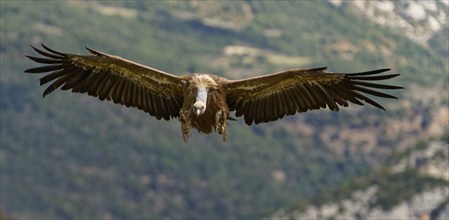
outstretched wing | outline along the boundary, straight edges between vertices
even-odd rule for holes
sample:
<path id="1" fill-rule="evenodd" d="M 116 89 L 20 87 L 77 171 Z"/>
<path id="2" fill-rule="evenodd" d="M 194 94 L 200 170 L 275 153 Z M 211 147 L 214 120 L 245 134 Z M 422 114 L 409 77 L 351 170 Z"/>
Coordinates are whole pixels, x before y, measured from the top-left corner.
<path id="1" fill-rule="evenodd" d="M 232 80 L 224 84 L 226 91 L 226 99 L 231 111 L 236 111 L 236 116 L 244 116 L 246 124 L 250 125 L 254 122 L 256 124 L 263 122 L 273 121 L 288 115 L 292 115 L 298 112 L 304 112 L 311 110 L 328 107 L 335 112 L 339 110 L 338 105 L 348 107 L 348 101 L 356 104 L 363 105 L 362 101 L 385 110 L 381 105 L 366 96 L 366 94 L 386 98 L 397 98 L 391 95 L 376 91 L 373 89 L 399 89 L 403 87 L 372 83 L 372 81 L 384 80 L 398 76 L 399 74 L 378 75 L 390 69 L 381 69 L 358 73 L 342 74 L 326 72 L 326 68 L 316 68 L 314 69 L 295 69 L 267 75 L 240 80 Z"/>
<path id="2" fill-rule="evenodd" d="M 115 56 L 100 52 L 87 48 L 93 55 L 77 55 L 58 52 L 49 48 L 42 44 L 43 47 L 46 51 L 31 46 L 35 51 L 45 57 L 40 57 L 26 56 L 32 60 L 46 65 L 40 67 L 28 69 L 25 73 L 32 73 L 45 74 L 40 80 L 41 85 L 52 82 L 44 92 L 43 96 L 47 95 L 59 87 L 63 90 L 70 90 L 77 93 L 87 93 L 88 95 L 97 97 L 101 100 L 111 100 L 116 103 L 140 109 L 159 119 L 163 118 L 167 120 L 171 117 L 177 117 L 183 101 L 182 90 L 182 80 L 178 77 L 134 62 Z"/>

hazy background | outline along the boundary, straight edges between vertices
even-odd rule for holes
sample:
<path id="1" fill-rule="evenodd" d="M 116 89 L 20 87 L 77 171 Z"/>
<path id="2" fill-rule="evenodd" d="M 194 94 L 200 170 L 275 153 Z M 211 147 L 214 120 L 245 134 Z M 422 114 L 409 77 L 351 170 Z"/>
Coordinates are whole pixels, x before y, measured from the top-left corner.
<path id="1" fill-rule="evenodd" d="M 448 1 L 199 1 L 180 1 L 63 1 L 2 1 L 0 5 L 1 115 L 0 159 L 1 173 L 0 210 L 4 215 L 19 219 L 156 219 L 293 218 L 448 218 L 449 191 L 448 138 Z M 28 45 L 40 46 L 40 42 L 62 52 L 86 54 L 85 46 L 129 59 L 175 74 L 209 72 L 236 79 L 300 67 L 305 68 L 325 66 L 336 72 L 354 72 L 387 67 L 403 75 L 388 82 L 407 88 L 394 93 L 400 100 L 379 100 L 387 112 L 370 107 L 349 106 L 337 113 L 324 110 L 290 116 L 276 122 L 249 127 L 241 120 L 229 124 L 227 144 L 217 135 L 201 135 L 194 131 L 188 144 L 183 143 L 178 120 L 159 121 L 145 113 L 83 95 L 57 91 L 43 99 L 37 76 L 23 73 L 25 69 L 37 66 L 23 55 L 36 55 Z"/>

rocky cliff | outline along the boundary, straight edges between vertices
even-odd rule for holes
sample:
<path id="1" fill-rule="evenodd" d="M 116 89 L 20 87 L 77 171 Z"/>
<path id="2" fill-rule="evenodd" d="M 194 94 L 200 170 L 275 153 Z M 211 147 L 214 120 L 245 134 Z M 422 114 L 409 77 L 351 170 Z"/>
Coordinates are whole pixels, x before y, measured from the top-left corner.
<path id="1" fill-rule="evenodd" d="M 282 209 L 273 214 L 269 219 L 449 219 L 449 162 L 447 161 L 449 148 L 447 141 L 434 141 L 417 145 L 413 150 L 396 154 L 393 158 L 394 164 L 383 168 L 377 174 L 359 178 L 341 188 L 324 193 L 331 196 L 323 196 L 329 200 L 313 200 L 306 204 L 302 204 L 290 209 Z"/>

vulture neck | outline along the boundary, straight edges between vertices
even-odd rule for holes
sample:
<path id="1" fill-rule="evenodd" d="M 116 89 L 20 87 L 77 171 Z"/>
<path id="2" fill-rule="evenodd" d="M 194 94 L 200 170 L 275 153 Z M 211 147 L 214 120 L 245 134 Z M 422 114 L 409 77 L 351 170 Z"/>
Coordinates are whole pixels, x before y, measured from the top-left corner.
<path id="1" fill-rule="evenodd" d="M 207 99 L 208 89 L 206 88 L 198 88 L 196 99 L 196 102 L 195 102 L 193 107 L 194 113 L 198 116 L 202 115 L 205 112 L 207 104 Z"/>
<path id="2" fill-rule="evenodd" d="M 192 107 L 193 107 L 193 113 L 198 116 L 200 116 L 204 114 L 206 110 L 208 97 L 209 90 L 217 87 L 218 85 L 209 75 L 203 74 L 197 74 L 199 75 L 195 75 L 192 79 L 192 84 L 196 89 L 197 93 L 196 94 L 195 102 Z"/>

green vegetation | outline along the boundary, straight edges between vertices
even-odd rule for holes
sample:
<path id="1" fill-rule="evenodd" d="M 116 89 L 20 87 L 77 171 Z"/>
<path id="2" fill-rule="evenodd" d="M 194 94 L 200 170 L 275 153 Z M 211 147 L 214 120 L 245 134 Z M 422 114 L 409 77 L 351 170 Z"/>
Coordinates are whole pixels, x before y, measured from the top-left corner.
<path id="1" fill-rule="evenodd" d="M 133 219 L 164 218 L 206 219 L 213 218 L 259 218 L 300 199 L 309 199 L 326 189 L 339 186 L 353 177 L 368 173 L 372 169 L 371 157 L 360 152 L 339 154 L 324 144 L 319 132 L 326 127 L 377 128 L 381 120 L 403 117 L 401 110 L 386 113 L 369 108 L 362 111 L 333 113 L 325 111 L 287 118 L 275 123 L 248 127 L 242 122 L 231 122 L 226 145 L 215 135 L 200 135 L 194 132 L 189 144 L 183 144 L 178 121 L 158 121 L 143 112 L 100 101 L 94 98 L 68 92 L 56 92 L 42 100 L 41 92 L 45 89 L 38 86 L 37 77 L 22 72 L 36 64 L 25 58 L 24 54 L 34 54 L 28 44 L 38 46 L 41 42 L 62 52 L 85 53 L 84 46 L 124 57 L 169 72 L 180 74 L 187 72 L 212 72 L 222 75 L 245 72 L 255 75 L 285 69 L 282 65 L 271 65 L 255 59 L 253 64 L 229 67 L 225 65 L 212 65 L 226 58 L 222 49 L 230 45 L 240 45 L 263 49 L 283 56 L 304 57 L 313 61 L 308 67 L 328 65 L 331 70 L 346 71 L 357 71 L 388 66 L 404 75 L 390 83 L 403 85 L 416 84 L 429 85 L 444 78 L 444 58 L 401 37 L 345 11 L 332 8 L 329 4 L 303 1 L 279 1 L 230 2 L 216 7 L 225 11 L 239 11 L 244 3 L 249 5 L 255 18 L 238 30 L 204 25 L 203 12 L 192 10 L 192 4 L 157 1 L 148 3 L 140 1 L 90 2 L 6 1 L 1 3 L 1 40 L 0 44 L 1 68 L 0 94 L 1 125 L 0 152 L 1 180 L 0 208 L 8 216 L 22 218 L 92 219 L 99 218 Z M 99 9 L 104 4 L 110 7 L 124 7 L 137 13 L 107 15 Z M 298 120 L 303 120 L 304 125 L 313 126 L 315 132 L 311 135 L 299 132 L 286 125 L 293 124 Z M 367 41 L 376 47 L 394 45 L 391 56 L 381 56 L 378 52 L 366 49 Z M 349 61 L 335 46 L 343 42 L 357 49 Z M 283 33 L 277 37 L 265 37 L 265 29 L 278 29 Z M 181 19 L 172 13 L 186 11 L 196 15 L 188 19 Z M 384 158 L 377 155 L 372 160 L 382 162 Z"/>

